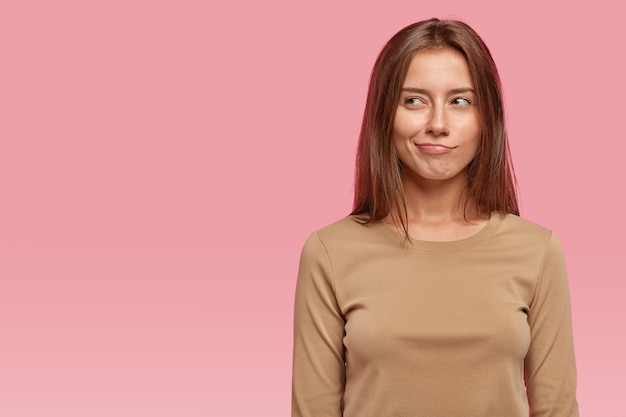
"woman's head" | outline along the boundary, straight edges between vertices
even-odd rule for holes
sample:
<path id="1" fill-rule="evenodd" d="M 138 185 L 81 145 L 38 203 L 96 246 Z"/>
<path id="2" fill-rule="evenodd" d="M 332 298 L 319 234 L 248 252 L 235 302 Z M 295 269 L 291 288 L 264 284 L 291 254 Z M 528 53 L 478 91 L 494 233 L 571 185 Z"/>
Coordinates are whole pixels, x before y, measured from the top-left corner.
<path id="1" fill-rule="evenodd" d="M 369 220 L 378 220 L 390 215 L 406 228 L 406 211 L 397 155 L 392 139 L 394 122 L 405 78 L 413 57 L 420 51 L 450 49 L 459 53 L 466 60 L 474 86 L 476 105 L 478 110 L 481 129 L 477 153 L 467 169 L 468 182 L 465 192 L 465 206 L 485 214 L 496 211 L 518 214 L 513 172 L 510 164 L 499 75 L 488 48 L 474 30 L 462 22 L 433 19 L 409 25 L 393 36 L 380 53 L 372 72 L 357 154 L 355 194 L 353 214 L 363 214 Z"/>

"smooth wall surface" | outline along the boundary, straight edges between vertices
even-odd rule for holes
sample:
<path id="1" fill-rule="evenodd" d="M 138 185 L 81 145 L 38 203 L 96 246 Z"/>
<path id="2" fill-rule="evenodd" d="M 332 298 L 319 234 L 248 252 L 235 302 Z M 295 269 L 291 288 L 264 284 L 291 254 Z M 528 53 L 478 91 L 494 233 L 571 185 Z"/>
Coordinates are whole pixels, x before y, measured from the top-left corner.
<path id="1" fill-rule="evenodd" d="M 409 23 L 434 16 L 459 18 L 471 24 L 489 44 L 503 79 L 513 156 L 520 186 L 524 216 L 556 231 L 567 253 L 573 302 L 581 415 L 591 417 L 626 417 L 622 399 L 626 386 L 623 244 L 626 227 L 623 192 L 625 142 L 623 40 L 625 36 L 621 8 L 606 0 L 592 2 L 406 1 L 231 2 L 175 1 L 62 1 L 3 1 L 0 11 L 0 415 L 9 417 L 194 416 L 235 417 L 289 415 L 293 290 L 300 247 L 310 232 L 347 214 L 351 206 L 354 153 L 370 71 L 378 51 L 392 34 Z"/>

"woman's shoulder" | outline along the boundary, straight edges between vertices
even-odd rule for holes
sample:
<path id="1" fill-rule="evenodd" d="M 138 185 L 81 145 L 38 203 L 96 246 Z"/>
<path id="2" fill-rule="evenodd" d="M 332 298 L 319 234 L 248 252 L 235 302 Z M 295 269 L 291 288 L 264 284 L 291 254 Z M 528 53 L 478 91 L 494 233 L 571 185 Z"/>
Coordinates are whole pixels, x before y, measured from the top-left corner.
<path id="1" fill-rule="evenodd" d="M 353 215 L 349 215 L 314 231 L 309 239 L 319 240 L 321 244 L 328 248 L 355 248 L 362 244 L 374 243 L 378 243 L 392 239 L 394 235 L 389 227 L 380 221 L 367 222 L 361 217 Z"/>
<path id="2" fill-rule="evenodd" d="M 313 259 L 326 259 L 336 266 L 341 265 L 358 263 L 375 256 L 391 256 L 402 248 L 402 240 L 399 234 L 394 231 L 387 225 L 380 221 L 373 221 L 367 224 L 363 219 L 356 216 L 350 215 L 318 229 L 311 234 L 304 245 L 302 255 L 305 262 L 309 262 Z"/>
<path id="3" fill-rule="evenodd" d="M 499 232 L 503 235 L 522 241 L 527 241 L 535 243 L 546 242 L 554 238 L 554 234 L 552 230 L 531 220 L 524 218 L 514 214 L 507 214 L 502 215 L 499 228 Z"/>
<path id="4" fill-rule="evenodd" d="M 374 230 L 379 228 L 381 222 L 376 222 L 366 223 L 363 218 L 353 215 L 349 215 L 316 230 L 314 232 L 321 240 L 326 241 L 342 240 L 346 239 L 351 240 L 365 237 L 372 234 Z"/>
<path id="5" fill-rule="evenodd" d="M 550 232 L 550 230 L 544 226 L 530 220 L 511 213 L 506 214 L 502 215 L 502 226 L 520 229 L 527 230 L 531 232 L 540 233 Z"/>

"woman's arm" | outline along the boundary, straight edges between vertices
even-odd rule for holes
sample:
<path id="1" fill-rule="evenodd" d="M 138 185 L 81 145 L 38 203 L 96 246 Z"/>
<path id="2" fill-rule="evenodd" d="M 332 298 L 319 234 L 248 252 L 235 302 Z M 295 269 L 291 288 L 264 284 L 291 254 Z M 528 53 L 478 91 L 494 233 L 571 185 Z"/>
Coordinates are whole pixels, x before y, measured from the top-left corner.
<path id="1" fill-rule="evenodd" d="M 304 245 L 300 261 L 295 301 L 292 403 L 292 417 L 341 417 L 345 377 L 345 366 L 343 342 L 345 324 L 336 299 L 332 266 L 322 242 L 317 234 L 313 234 Z"/>
<path id="2" fill-rule="evenodd" d="M 570 300 L 566 269 L 562 249 L 556 237 L 552 235 L 547 246 L 542 270 L 539 276 L 533 299 L 530 306 L 528 319 L 531 333 L 531 343 L 525 362 L 525 376 L 532 417 L 579 417 L 576 396 L 576 372 L 573 343 L 570 306 Z"/>

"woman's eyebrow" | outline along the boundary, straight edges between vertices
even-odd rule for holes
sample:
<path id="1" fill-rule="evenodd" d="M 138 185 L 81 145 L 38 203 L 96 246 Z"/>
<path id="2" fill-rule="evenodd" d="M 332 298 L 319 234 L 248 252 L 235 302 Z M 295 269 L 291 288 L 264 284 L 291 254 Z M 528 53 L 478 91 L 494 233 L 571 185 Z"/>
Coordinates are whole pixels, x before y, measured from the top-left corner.
<path id="1" fill-rule="evenodd" d="M 412 87 L 404 87 L 403 86 L 402 91 L 421 94 L 428 94 L 431 93 L 427 90 L 422 88 Z M 469 87 L 458 87 L 460 88 L 455 88 L 448 91 L 448 93 L 452 94 L 469 93 L 467 92 L 475 93 L 474 89 Z"/>

